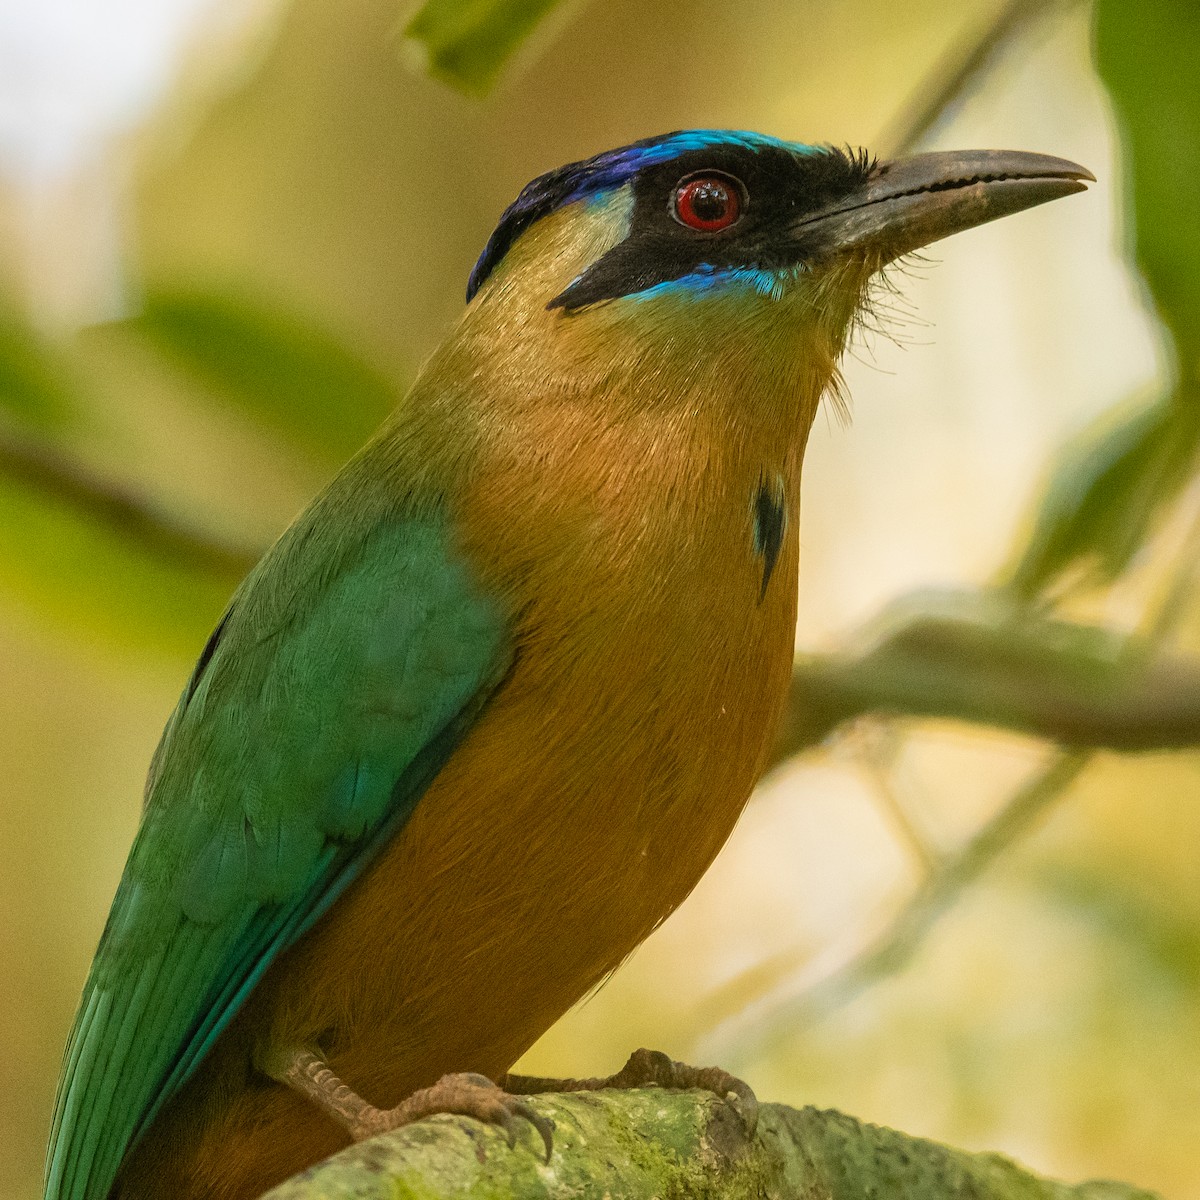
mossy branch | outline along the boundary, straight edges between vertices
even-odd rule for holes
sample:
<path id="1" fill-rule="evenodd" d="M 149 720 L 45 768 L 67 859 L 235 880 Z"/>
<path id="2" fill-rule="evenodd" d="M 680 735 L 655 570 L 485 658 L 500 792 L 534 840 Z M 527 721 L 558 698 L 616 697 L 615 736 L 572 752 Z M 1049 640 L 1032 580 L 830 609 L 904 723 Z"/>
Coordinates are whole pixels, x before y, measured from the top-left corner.
<path id="1" fill-rule="evenodd" d="M 543 1162 L 540 1140 L 531 1129 L 510 1151 L 501 1132 L 464 1117 L 437 1117 L 354 1146 L 272 1190 L 264 1200 L 433 1200 L 469 1196 L 476 1200 L 763 1200 L 859 1200 L 866 1196 L 945 1200 L 1152 1200 L 1154 1194 L 1114 1182 L 1092 1182 L 1071 1186 L 1037 1177 L 1000 1155 L 970 1153 L 860 1122 L 836 1112 L 763 1105 L 756 1135 L 749 1140 L 737 1115 L 724 1102 L 702 1093 L 652 1090 L 544 1096 L 532 1102 L 557 1124 L 551 1162 Z"/>

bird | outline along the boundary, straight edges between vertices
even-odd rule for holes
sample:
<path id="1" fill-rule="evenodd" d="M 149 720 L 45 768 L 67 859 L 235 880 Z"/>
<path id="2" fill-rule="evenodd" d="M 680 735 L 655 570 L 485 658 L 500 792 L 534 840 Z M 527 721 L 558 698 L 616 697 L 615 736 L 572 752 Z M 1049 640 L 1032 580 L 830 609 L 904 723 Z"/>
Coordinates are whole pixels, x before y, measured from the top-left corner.
<path id="1" fill-rule="evenodd" d="M 726 840 L 769 758 L 790 679 L 797 608 L 801 465 L 809 429 L 882 271 L 937 239 L 1084 189 L 1092 174 L 1069 160 L 1021 151 L 940 151 L 881 161 L 859 151 L 739 131 L 690 129 L 642 139 L 541 174 L 507 207 L 469 277 L 466 308 L 388 420 L 248 573 L 200 655 L 149 767 L 142 817 L 66 1046 L 47 1156 L 45 1200 L 249 1199 L 359 1138 L 443 1110 L 550 1134 L 510 1068 L 553 1022 L 600 983 L 686 898 Z M 737 1084 L 646 1053 L 607 1082 L 717 1080 L 736 1100 Z"/>

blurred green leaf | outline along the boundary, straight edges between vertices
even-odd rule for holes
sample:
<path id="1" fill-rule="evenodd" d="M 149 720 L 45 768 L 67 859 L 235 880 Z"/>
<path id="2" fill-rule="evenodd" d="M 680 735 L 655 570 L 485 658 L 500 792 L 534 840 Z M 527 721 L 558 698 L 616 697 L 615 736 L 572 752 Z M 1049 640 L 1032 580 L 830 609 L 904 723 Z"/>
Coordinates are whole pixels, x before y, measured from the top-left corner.
<path id="1" fill-rule="evenodd" d="M 542 20 L 560 4 L 562 0 L 427 0 L 404 29 L 405 37 L 419 52 L 423 68 L 432 75 L 467 93 L 481 95 L 490 90 L 506 63 Z"/>
<path id="2" fill-rule="evenodd" d="M 1200 6 L 1193 0 L 1098 0 L 1096 7 L 1095 50 L 1097 67 L 1113 102 L 1122 135 L 1122 153 L 1133 220 L 1129 232 L 1136 259 L 1146 279 L 1163 320 L 1175 338 L 1184 382 L 1200 379 L 1200 84 L 1196 75 L 1200 54 Z"/>
<path id="3" fill-rule="evenodd" d="M 69 501 L 5 474 L 0 474 L 0 587 L 27 600 L 38 613 L 66 621 L 94 637 L 141 650 L 149 648 L 190 657 L 197 653 L 239 579 L 235 572 L 221 573 L 178 556 L 156 550 L 124 535 L 100 514 L 88 514 Z"/>
<path id="4" fill-rule="evenodd" d="M 1145 540 L 1160 510 L 1173 499 L 1194 465 L 1200 429 L 1200 408 L 1188 388 L 1166 399 L 1142 406 L 1112 422 L 1112 414 L 1106 414 L 1099 429 L 1092 430 L 1064 451 L 1045 494 L 1031 534 L 1009 581 L 1023 598 L 1034 597 L 1073 567 L 1086 580 L 1109 581 L 1119 575 Z"/>
<path id="5" fill-rule="evenodd" d="M 1158 312 L 1175 343 L 1177 381 L 1170 395 L 1085 435 L 1057 467 L 1011 580 L 1026 598 L 1042 592 L 1072 570 L 1088 581 L 1110 581 L 1123 571 L 1196 466 L 1200 437 L 1200 95 L 1195 64 L 1200 61 L 1200 6 L 1192 0 L 1147 0 L 1134 6 L 1123 0 L 1097 0 L 1095 31 L 1096 66 L 1110 94 L 1122 134 L 1122 155 L 1129 207 L 1127 229 L 1133 255 L 1146 280 Z"/>
<path id="6" fill-rule="evenodd" d="M 339 463 L 361 445 L 395 404 L 400 392 L 392 380 L 324 330 L 293 315 L 229 295 L 184 291 L 149 295 L 140 314 L 124 324 L 145 336 L 177 367 L 317 458 Z"/>
<path id="7" fill-rule="evenodd" d="M 54 428 L 64 425 L 77 411 L 76 386 L 70 369 L 53 348 L 12 315 L 0 310 L 0 409 L 20 424 L 36 428 Z"/>
<path id="8" fill-rule="evenodd" d="M 1185 989 L 1193 993 L 1200 988 L 1200 927 L 1176 906 L 1155 904 L 1148 896 L 1137 894 L 1109 872 L 1102 873 L 1084 868 L 1059 868 L 1046 874 L 1037 882 L 1060 904 L 1076 911 L 1130 955 L 1157 983 Z"/>

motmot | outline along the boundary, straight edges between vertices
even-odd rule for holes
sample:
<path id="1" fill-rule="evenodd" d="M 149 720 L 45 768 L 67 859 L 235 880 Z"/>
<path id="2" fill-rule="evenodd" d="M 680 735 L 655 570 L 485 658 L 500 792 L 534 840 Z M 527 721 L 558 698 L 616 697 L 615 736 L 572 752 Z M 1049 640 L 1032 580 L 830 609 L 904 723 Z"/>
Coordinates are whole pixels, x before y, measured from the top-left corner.
<path id="1" fill-rule="evenodd" d="M 790 679 L 796 618 L 801 466 L 808 432 L 880 270 L 945 236 L 1083 189 L 1092 174 L 1067 160 L 1013 150 L 926 153 L 893 161 L 746 132 L 693 130 L 651 137 L 542 174 L 506 210 L 469 277 L 466 309 L 387 422 L 250 571 L 202 652 L 150 765 L 142 816 L 66 1049 L 47 1158 L 45 1200 L 250 1199 L 350 1142 L 443 1111 L 503 1125 L 533 1122 L 550 1148 L 550 1127 L 522 1096 L 540 1088 L 649 1083 L 710 1086 L 750 1113 L 753 1094 L 723 1071 L 696 1071 L 644 1051 L 607 1081 L 529 1080 L 510 1071 L 536 1038 L 611 972 L 685 899 L 725 842 L 769 757 Z"/>

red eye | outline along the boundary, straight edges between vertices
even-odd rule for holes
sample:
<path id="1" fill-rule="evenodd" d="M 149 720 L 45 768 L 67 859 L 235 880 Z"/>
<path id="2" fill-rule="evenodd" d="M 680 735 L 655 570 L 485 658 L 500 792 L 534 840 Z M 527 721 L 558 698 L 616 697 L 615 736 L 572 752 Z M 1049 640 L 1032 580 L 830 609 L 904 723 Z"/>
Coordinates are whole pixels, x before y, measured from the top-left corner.
<path id="1" fill-rule="evenodd" d="M 704 232 L 720 231 L 734 224 L 739 218 L 742 205 L 740 190 L 732 180 L 716 176 L 707 176 L 689 179 L 679 184 L 673 194 L 672 211 L 676 219 L 687 227 Z"/>

